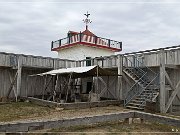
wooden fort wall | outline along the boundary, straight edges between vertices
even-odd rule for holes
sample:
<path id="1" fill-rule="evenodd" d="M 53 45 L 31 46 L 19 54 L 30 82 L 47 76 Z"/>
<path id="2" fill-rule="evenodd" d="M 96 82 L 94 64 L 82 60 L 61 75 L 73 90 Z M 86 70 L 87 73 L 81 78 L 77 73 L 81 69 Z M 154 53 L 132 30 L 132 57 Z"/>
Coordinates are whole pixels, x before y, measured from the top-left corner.
<path id="1" fill-rule="evenodd" d="M 124 78 L 123 68 L 132 64 L 130 61 L 134 61 L 135 58 L 137 58 L 139 62 L 144 64 L 146 66 L 157 72 L 159 72 L 163 65 L 169 75 L 169 76 L 172 81 L 174 86 L 179 82 L 180 78 L 180 68 L 179 70 L 180 62 L 180 49 L 177 47 L 168 47 L 168 48 L 149 50 L 145 51 L 128 53 L 124 54 L 120 54 L 104 57 L 100 57 L 88 60 L 75 61 L 69 60 L 65 60 L 54 58 L 45 57 L 28 55 L 18 54 L 4 53 L 0 53 L 0 97 L 4 97 L 8 94 L 8 90 L 15 75 L 17 71 L 18 73 L 17 78 L 14 85 L 14 89 L 19 92 L 19 96 L 27 96 L 27 95 L 31 96 L 40 94 L 44 84 L 42 78 L 37 79 L 33 79 L 26 76 L 33 74 L 35 74 L 53 69 L 83 66 L 87 66 L 90 60 L 90 65 L 98 65 L 103 68 L 108 68 L 116 71 L 119 75 L 123 75 L 116 78 L 115 83 L 111 89 L 118 99 L 124 99 L 128 89 L 129 90 L 133 83 L 128 77 Z M 111 98 L 113 94 L 105 93 L 103 95 Z M 179 104 L 179 100 L 175 96 L 174 104 Z M 163 100 L 168 100 L 168 95 L 166 90 L 163 94 L 167 97 Z M 10 96 L 14 97 L 13 91 L 11 91 Z M 33 87 L 34 84 L 38 84 L 36 88 Z M 162 75 L 159 81 L 163 80 Z M 164 62 L 162 65 L 162 56 Z M 100 84 L 100 87 L 103 87 L 103 84 Z M 178 92 L 178 96 L 180 96 L 180 92 Z M 107 81 L 106 77 L 103 78 Z M 148 75 L 151 77 L 151 74 Z M 110 79 L 113 80 L 113 78 Z"/>
<path id="2" fill-rule="evenodd" d="M 32 96 L 41 94 L 44 84 L 44 80 L 41 78 L 29 77 L 29 75 L 40 73 L 48 71 L 52 69 L 64 68 L 71 67 L 75 67 L 76 62 L 69 60 L 53 58 L 48 57 L 34 56 L 30 55 L 16 54 L 0 52 L 0 99 L 1 99 L 7 96 L 12 83 L 14 79 L 15 79 L 13 87 L 9 95 L 9 97 L 15 97 L 14 91 L 16 92 L 18 88 L 19 92 L 18 96 L 28 96 L 26 95 Z M 18 79 L 19 77 L 21 83 L 19 84 L 18 83 Z M 18 71 L 19 75 L 15 76 Z M 46 90 L 49 91 L 50 88 Z M 20 88 L 17 87 L 20 85 Z M 33 85 L 38 84 L 35 86 Z"/>

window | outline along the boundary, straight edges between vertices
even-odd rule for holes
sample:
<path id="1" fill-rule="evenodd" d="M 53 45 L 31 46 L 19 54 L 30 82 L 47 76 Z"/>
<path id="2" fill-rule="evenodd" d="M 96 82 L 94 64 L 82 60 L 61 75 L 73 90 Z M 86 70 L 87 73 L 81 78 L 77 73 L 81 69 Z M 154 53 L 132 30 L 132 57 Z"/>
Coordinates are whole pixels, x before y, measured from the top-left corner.
<path id="1" fill-rule="evenodd" d="M 86 66 L 91 66 L 91 59 L 90 61 L 91 57 L 86 57 Z"/>

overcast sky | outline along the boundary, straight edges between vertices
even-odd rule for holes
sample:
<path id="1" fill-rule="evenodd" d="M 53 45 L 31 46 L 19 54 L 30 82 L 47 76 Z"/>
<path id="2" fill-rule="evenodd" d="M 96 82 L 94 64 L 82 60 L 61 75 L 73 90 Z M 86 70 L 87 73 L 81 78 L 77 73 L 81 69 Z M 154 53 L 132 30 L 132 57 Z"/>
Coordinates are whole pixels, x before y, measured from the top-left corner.
<path id="1" fill-rule="evenodd" d="M 180 1 L 170 0 L 154 0 L 155 2 L 151 0 L 129 0 L 109 2 L 104 2 L 101 0 L 91 0 L 84 2 L 74 0 L 70 1 L 61 1 L 43 0 L 28 0 L 24 2 L 22 0 L 16 1 L 4 0 L 0 0 L 0 52 L 17 53 L 55 57 L 57 57 L 57 53 L 50 50 L 51 41 L 66 37 L 66 35 L 69 30 L 76 31 L 82 31 L 86 28 L 82 21 L 85 17 L 83 14 L 89 11 L 92 22 L 89 27 L 90 31 L 91 31 L 98 36 L 124 42 L 123 43 L 123 52 L 129 52 L 156 48 L 176 45 L 180 45 Z"/>

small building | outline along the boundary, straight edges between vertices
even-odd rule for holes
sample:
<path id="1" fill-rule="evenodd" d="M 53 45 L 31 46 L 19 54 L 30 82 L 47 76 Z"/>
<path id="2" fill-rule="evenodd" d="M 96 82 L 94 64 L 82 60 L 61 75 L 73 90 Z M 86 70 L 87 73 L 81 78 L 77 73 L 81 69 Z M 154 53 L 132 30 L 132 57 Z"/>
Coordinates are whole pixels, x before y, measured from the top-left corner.
<path id="1" fill-rule="evenodd" d="M 83 32 L 79 32 L 69 31 L 66 38 L 63 38 L 56 41 L 52 41 L 51 48 L 52 51 L 56 51 L 58 52 L 58 56 L 60 59 L 79 60 L 89 59 L 97 57 L 109 56 L 114 54 L 116 52 L 120 52 L 122 49 L 122 42 L 116 41 L 113 40 L 100 37 L 97 36 L 88 29 L 88 23 L 91 23 L 90 19 L 88 19 L 89 14 L 87 12 L 86 16 L 87 18 L 83 20 L 86 24 L 86 28 Z"/>

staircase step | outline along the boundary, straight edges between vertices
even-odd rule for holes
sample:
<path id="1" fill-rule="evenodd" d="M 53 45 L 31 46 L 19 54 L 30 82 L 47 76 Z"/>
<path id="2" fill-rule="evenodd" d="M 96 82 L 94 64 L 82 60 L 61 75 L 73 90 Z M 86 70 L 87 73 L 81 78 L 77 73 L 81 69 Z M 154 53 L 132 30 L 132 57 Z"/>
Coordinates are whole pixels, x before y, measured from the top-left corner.
<path id="1" fill-rule="evenodd" d="M 147 89 L 142 92 L 145 92 L 152 93 L 152 91 Z"/>
<path id="2" fill-rule="evenodd" d="M 156 93 L 140 93 L 143 95 L 147 95 L 148 96 L 152 95 L 156 95 Z"/>
<path id="3" fill-rule="evenodd" d="M 136 106 L 140 106 L 141 105 L 143 107 L 146 105 L 137 104 L 139 103 L 133 103 L 131 102 L 127 105 Z"/>
<path id="4" fill-rule="evenodd" d="M 126 105 L 126 108 L 139 110 L 144 110 L 144 108 L 140 107 L 132 106 L 128 105 L 127 107 Z"/>
<path id="5" fill-rule="evenodd" d="M 135 99 L 130 102 L 138 103 L 142 103 L 144 101 Z"/>
<path id="6" fill-rule="evenodd" d="M 134 99 L 144 101 L 146 98 L 137 97 Z"/>
<path id="7" fill-rule="evenodd" d="M 140 96 L 148 96 L 153 95 L 153 96 L 157 94 L 155 93 L 141 93 Z"/>

